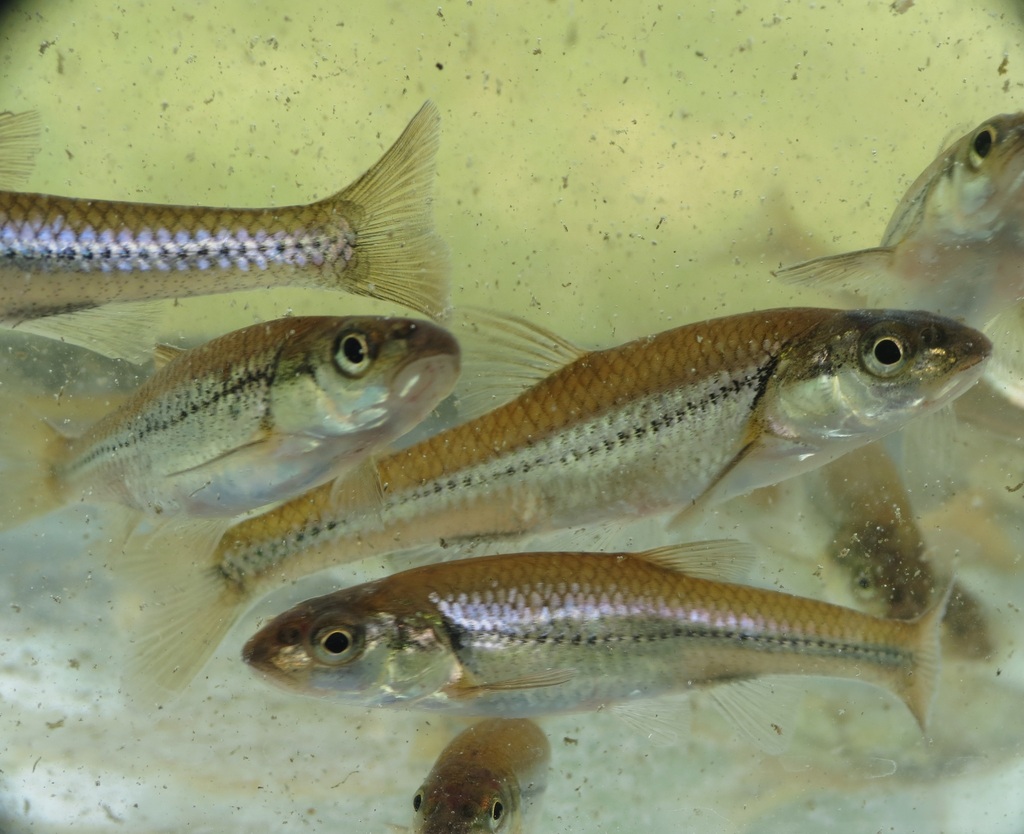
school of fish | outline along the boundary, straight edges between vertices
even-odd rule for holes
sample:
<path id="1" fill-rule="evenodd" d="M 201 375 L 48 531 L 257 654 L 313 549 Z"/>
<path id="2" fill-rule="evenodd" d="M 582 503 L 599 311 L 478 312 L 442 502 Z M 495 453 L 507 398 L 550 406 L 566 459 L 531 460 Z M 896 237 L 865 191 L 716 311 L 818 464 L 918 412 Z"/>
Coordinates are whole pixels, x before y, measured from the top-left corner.
<path id="1" fill-rule="evenodd" d="M 768 697 L 793 677 L 826 677 L 868 684 L 900 701 L 924 734 L 940 684 L 942 626 L 967 657 L 992 651 L 983 608 L 966 587 L 931 564 L 897 463 L 877 441 L 986 387 L 1014 411 L 1024 405 L 1024 251 L 1024 113 L 990 118 L 942 153 L 910 187 L 876 247 L 780 269 L 784 278 L 862 293 L 879 308 L 758 310 L 697 322 L 597 350 L 584 350 L 530 321 L 487 311 L 451 311 L 445 247 L 431 227 L 430 209 L 440 116 L 428 101 L 378 163 L 336 195 L 307 205 L 250 210 L 122 203 L 0 191 L 0 324 L 111 355 L 156 357 L 152 375 L 101 419 L 74 433 L 9 390 L 0 426 L 0 457 L 22 486 L 0 496 L 0 528 L 70 505 L 94 505 L 114 522 L 104 561 L 127 598 L 125 688 L 143 710 L 163 705 L 187 687 L 244 612 L 274 589 L 322 569 L 371 557 L 417 560 L 387 576 L 305 600 L 264 623 L 240 650 L 254 674 L 291 692 L 359 706 L 383 706 L 484 717 L 447 745 L 412 801 L 416 833 L 535 831 L 553 754 L 536 721 L 557 713 L 609 711 L 644 729 L 656 705 L 700 691 L 756 743 L 773 752 L 780 730 Z M 757 542 L 676 540 L 680 527 L 719 503 L 802 476 L 836 532 L 831 557 L 845 572 L 860 610 L 746 583 Z M 433 321 L 392 316 L 288 317 L 248 326 L 186 351 L 152 343 L 151 305 L 167 299 L 288 284 L 372 296 L 428 315 Z M 640 552 L 518 551 L 520 538 L 663 515 L 666 546 Z M 30 176 L 40 128 L 35 113 L 0 113 L 0 187 L 17 188 Z M 488 362 L 492 373 L 457 399 L 454 424 L 398 447 L 456 388 L 463 361 Z"/>

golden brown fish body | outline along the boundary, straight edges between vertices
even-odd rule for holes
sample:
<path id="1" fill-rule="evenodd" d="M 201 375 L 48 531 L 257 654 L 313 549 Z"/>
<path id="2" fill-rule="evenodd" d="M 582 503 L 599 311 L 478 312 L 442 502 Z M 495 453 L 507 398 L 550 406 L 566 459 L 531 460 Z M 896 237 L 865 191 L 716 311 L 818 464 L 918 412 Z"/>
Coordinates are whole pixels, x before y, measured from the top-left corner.
<path id="1" fill-rule="evenodd" d="M 676 328 L 611 349 L 583 354 L 503 406 L 379 461 L 378 474 L 385 491 L 384 506 L 337 508 L 326 491 L 313 492 L 229 531 L 217 557 L 224 575 L 243 586 L 312 545 L 330 546 L 329 555 L 315 566 L 437 542 L 556 529 L 683 508 L 712 496 L 716 501 L 799 474 L 885 434 L 957 396 L 977 378 L 990 346 L 983 336 L 954 322 L 924 313 L 825 310 L 794 308 L 743 314 Z"/>
<path id="2" fill-rule="evenodd" d="M 244 328 L 177 354 L 112 412 L 76 439 L 60 438 L 38 421 L 21 427 L 29 434 L 37 426 L 46 433 L 45 459 L 37 459 L 16 431 L 2 441 L 27 453 L 24 467 L 41 474 L 39 507 L 84 499 L 118 503 L 160 520 L 172 517 L 230 517 L 286 499 L 342 474 L 422 420 L 454 386 L 459 370 L 459 347 L 445 329 L 426 321 L 368 316 L 286 318 Z M 24 520 L 26 506 L 34 502 L 33 489 L 24 482 L 22 490 L 9 492 L 5 503 L 16 502 L 20 511 L 3 516 Z"/>
<path id="3" fill-rule="evenodd" d="M 551 747 L 543 731 L 531 720 L 494 718 L 478 722 L 457 736 L 442 752 L 413 800 L 414 816 L 413 834 L 525 834 L 526 824 L 546 789 Z"/>
<path id="4" fill-rule="evenodd" d="M 687 575 L 686 546 L 642 553 L 521 553 L 433 564 L 303 602 L 269 622 L 244 646 L 243 657 L 255 670 L 292 691 L 370 706 L 390 705 L 509 717 L 595 709 L 709 685 L 783 674 L 853 678 L 889 689 L 903 699 L 922 727 L 926 724 L 939 664 L 938 630 L 944 603 L 917 621 L 884 620 L 834 605 L 777 592 Z"/>
<path id="5" fill-rule="evenodd" d="M 177 549 L 156 560 L 166 572 L 157 590 L 164 604 L 151 607 L 135 641 L 145 659 L 143 676 L 175 689 L 184 684 L 254 595 L 290 578 L 363 557 L 459 540 L 491 539 L 657 513 L 724 498 L 795 475 L 902 426 L 911 417 L 938 407 L 973 384 L 990 349 L 987 340 L 975 331 L 932 314 L 883 311 L 844 311 L 796 308 L 750 313 L 676 328 L 606 350 L 584 353 L 545 333 L 541 351 L 560 343 L 568 362 L 503 406 L 378 461 L 373 485 L 354 489 L 361 498 L 346 501 L 347 489 L 320 488 L 233 527 L 209 555 L 193 551 L 185 561 Z"/>
<path id="6" fill-rule="evenodd" d="M 11 326 L 29 319 L 77 311 L 108 303 L 182 297 L 285 285 L 328 288 L 394 301 L 436 317 L 448 307 L 445 250 L 430 228 L 430 194 L 439 123 L 437 108 L 428 101 L 381 160 L 351 185 L 329 198 L 307 205 L 257 209 L 190 207 L 78 199 L 27 193 L 0 192 L 0 321 Z"/>

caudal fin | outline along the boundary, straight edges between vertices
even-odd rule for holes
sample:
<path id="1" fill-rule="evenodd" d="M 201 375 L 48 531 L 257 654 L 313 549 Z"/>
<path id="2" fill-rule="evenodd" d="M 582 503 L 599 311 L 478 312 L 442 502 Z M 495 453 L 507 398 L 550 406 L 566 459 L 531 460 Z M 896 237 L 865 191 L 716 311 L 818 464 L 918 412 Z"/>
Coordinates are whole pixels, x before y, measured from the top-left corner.
<path id="1" fill-rule="evenodd" d="M 909 672 L 901 676 L 897 687 L 898 693 L 911 711 L 923 732 L 927 730 L 931 709 L 937 690 L 941 666 L 941 630 L 942 622 L 954 585 L 952 580 L 930 608 L 917 618 L 907 623 L 907 627 L 912 630 L 914 649 L 914 664 Z"/>
<path id="2" fill-rule="evenodd" d="M 356 219 L 355 257 L 337 277 L 341 288 L 347 291 L 393 301 L 435 318 L 442 318 L 449 311 L 448 258 L 446 246 L 433 231 L 431 215 L 435 156 L 439 145 L 440 116 L 435 105 L 427 101 L 394 144 L 374 166 L 330 201 L 338 203 L 338 214 Z"/>
<path id="3" fill-rule="evenodd" d="M 41 129 L 39 114 L 35 111 L 27 111 L 18 114 L 3 110 L 0 114 L 0 188 L 6 189 L 18 186 L 25 180 L 35 167 L 35 159 L 40 149 L 39 140 Z"/>
<path id="4" fill-rule="evenodd" d="M 59 507 L 63 502 L 63 492 L 54 471 L 54 462 L 59 460 L 67 445 L 67 440 L 20 397 L 5 390 L 0 413 L 0 472 L 5 480 L 0 490 L 0 530 L 8 529 Z"/>
<path id="5" fill-rule="evenodd" d="M 173 697 L 188 685 L 213 653 L 244 609 L 245 594 L 226 579 L 214 563 L 216 546 L 230 522 L 223 520 L 173 522 L 146 536 L 138 534 L 129 539 L 122 554 L 111 560 L 111 566 L 120 585 L 120 597 L 130 605 L 126 626 L 132 646 L 125 681 L 127 691 L 138 702 L 159 703 Z"/>

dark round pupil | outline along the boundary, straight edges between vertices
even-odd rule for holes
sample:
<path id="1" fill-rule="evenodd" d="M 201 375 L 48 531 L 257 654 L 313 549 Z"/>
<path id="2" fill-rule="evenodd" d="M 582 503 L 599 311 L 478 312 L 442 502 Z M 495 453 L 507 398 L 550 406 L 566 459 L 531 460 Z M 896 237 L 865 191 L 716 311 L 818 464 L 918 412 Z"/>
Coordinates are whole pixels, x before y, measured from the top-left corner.
<path id="1" fill-rule="evenodd" d="M 989 154 L 993 144 L 993 136 L 991 130 L 987 129 L 979 133 L 976 137 L 974 143 L 974 151 L 979 157 L 984 158 Z"/>
<path id="2" fill-rule="evenodd" d="M 499 801 L 495 801 L 492 810 L 492 819 L 495 821 L 499 821 L 503 814 L 503 804 Z"/>
<path id="3" fill-rule="evenodd" d="M 348 635 L 340 631 L 335 631 L 326 636 L 322 642 L 323 647 L 329 652 L 333 654 L 343 654 L 349 647 L 351 642 Z"/>
<path id="4" fill-rule="evenodd" d="M 898 343 L 891 339 L 881 339 L 874 345 L 874 357 L 883 365 L 889 366 L 899 362 L 902 357 L 902 352 Z"/>
<path id="5" fill-rule="evenodd" d="M 413 805 L 414 811 L 419 811 L 422 804 L 422 793 L 418 793 L 414 796 Z"/>
<path id="6" fill-rule="evenodd" d="M 363 340 L 354 336 L 349 336 L 344 339 L 342 345 L 342 352 L 346 359 L 353 364 L 359 364 L 364 361 L 366 354 Z"/>

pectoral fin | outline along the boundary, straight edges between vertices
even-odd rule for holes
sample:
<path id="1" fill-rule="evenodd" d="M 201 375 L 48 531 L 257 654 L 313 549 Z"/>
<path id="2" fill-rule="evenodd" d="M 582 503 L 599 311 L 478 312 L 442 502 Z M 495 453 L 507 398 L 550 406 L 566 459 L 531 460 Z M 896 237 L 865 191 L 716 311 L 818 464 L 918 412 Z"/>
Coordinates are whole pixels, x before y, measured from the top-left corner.
<path id="1" fill-rule="evenodd" d="M 563 685 L 573 678 L 575 674 L 575 669 L 552 669 L 525 676 L 487 683 L 470 683 L 466 681 L 462 681 L 449 688 L 448 694 L 454 698 L 473 698 L 491 692 L 505 692 Z"/>
<path id="2" fill-rule="evenodd" d="M 886 286 L 891 280 L 890 275 L 894 250 L 890 248 L 874 248 L 819 258 L 774 271 L 774 275 L 788 282 L 832 290 L 841 290 L 871 297 L 883 297 Z"/>

